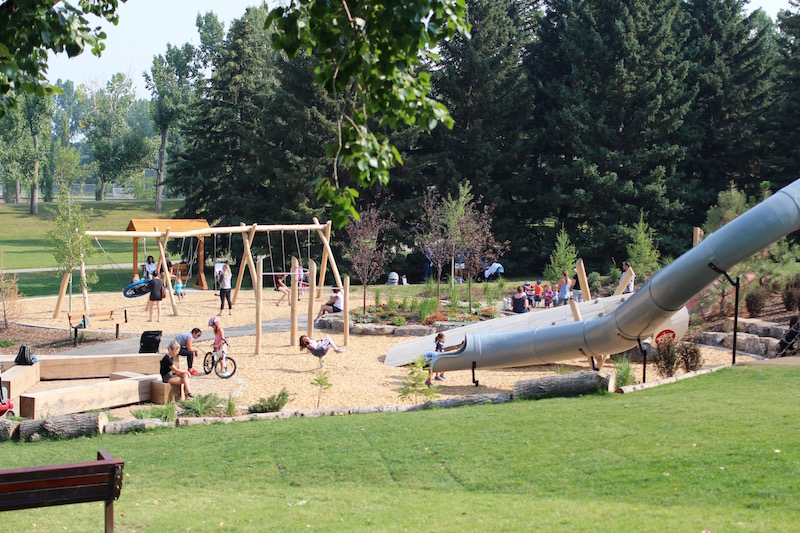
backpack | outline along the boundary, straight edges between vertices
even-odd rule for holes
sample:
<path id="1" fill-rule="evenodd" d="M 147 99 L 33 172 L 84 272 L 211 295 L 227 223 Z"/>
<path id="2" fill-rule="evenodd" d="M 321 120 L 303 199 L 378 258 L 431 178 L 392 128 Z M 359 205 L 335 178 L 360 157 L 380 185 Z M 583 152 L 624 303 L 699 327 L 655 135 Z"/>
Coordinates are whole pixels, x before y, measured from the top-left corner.
<path id="1" fill-rule="evenodd" d="M 18 355 L 15 359 L 15 365 L 22 365 L 29 366 L 34 364 L 34 358 L 31 349 L 29 345 L 22 345 L 19 349 Z"/>

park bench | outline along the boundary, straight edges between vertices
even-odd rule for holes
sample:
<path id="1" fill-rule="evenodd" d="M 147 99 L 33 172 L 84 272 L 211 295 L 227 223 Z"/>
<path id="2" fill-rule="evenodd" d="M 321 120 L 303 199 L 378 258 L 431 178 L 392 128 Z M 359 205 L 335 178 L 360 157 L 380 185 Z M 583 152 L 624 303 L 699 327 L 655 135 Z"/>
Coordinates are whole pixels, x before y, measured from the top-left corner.
<path id="1" fill-rule="evenodd" d="M 108 451 L 102 450 L 98 452 L 97 461 L 4 470 L 0 470 L 0 511 L 18 510 L 59 505 L 100 501 L 105 502 L 105 532 L 114 532 L 114 515 L 113 502 L 119 498 L 122 485 L 124 459 L 113 459 Z"/>
<path id="2" fill-rule="evenodd" d="M 188 279 L 188 269 L 186 263 L 173 263 L 170 272 L 172 279 L 179 279 L 185 283 Z"/>
<path id="3" fill-rule="evenodd" d="M 113 308 L 103 308 L 101 309 L 78 311 L 68 313 L 68 317 L 70 326 L 74 331 L 74 345 L 77 346 L 78 338 L 78 329 L 85 329 L 90 324 L 95 321 L 108 321 L 116 324 L 116 338 L 119 339 L 119 328 L 120 322 L 119 315 Z M 124 321 L 127 322 L 127 317 L 125 312 Z"/>

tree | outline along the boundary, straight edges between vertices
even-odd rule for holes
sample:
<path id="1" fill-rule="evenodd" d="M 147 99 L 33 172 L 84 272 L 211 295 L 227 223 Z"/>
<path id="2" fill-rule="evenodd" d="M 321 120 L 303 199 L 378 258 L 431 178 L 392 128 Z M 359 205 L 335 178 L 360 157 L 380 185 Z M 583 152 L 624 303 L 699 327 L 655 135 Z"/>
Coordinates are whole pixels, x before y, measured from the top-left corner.
<path id="1" fill-rule="evenodd" d="M 30 214 L 38 215 L 38 191 L 40 176 L 40 163 L 46 160 L 46 155 L 49 151 L 51 122 L 53 114 L 53 96 L 40 97 L 32 94 L 24 94 L 22 98 L 21 112 L 26 130 L 31 144 L 30 163 L 25 170 L 25 175 L 30 187 Z"/>
<path id="2" fill-rule="evenodd" d="M 456 249 L 463 244 L 462 239 L 462 224 L 473 201 L 472 186 L 468 180 L 464 183 L 458 183 L 458 196 L 454 198 L 448 195 L 442 207 L 442 222 L 444 231 L 447 236 L 447 240 L 451 248 L 448 252 L 450 267 L 450 278 L 451 288 L 455 283 L 455 275 L 454 268 Z M 465 253 L 462 247 L 461 252 Z"/>
<path id="3" fill-rule="evenodd" d="M 91 96 L 92 109 L 89 116 L 87 137 L 97 164 L 98 184 L 97 200 L 105 200 L 105 191 L 108 183 L 122 183 L 133 176 L 139 175 L 147 168 L 151 166 L 155 150 L 154 143 L 141 132 L 132 129 L 126 120 L 129 110 L 135 101 L 131 80 L 121 73 L 116 73 L 104 88 L 96 90 Z"/>
<path id="4" fill-rule="evenodd" d="M 359 220 L 351 220 L 345 228 L 346 238 L 345 255 L 350 261 L 353 269 L 363 288 L 363 306 L 366 313 L 366 297 L 368 285 L 373 282 L 378 280 L 390 256 L 390 251 L 380 237 L 394 225 L 391 216 L 383 218 L 375 205 L 371 205 L 362 212 Z"/>
<path id="5" fill-rule="evenodd" d="M 293 0 L 288 7 L 273 8 L 267 23 L 276 25 L 272 40 L 276 49 L 285 51 L 292 59 L 301 50 L 311 50 L 320 61 L 316 79 L 335 99 L 344 94 L 347 105 L 340 108 L 337 114 L 337 140 L 327 146 L 327 154 L 334 159 L 331 175 L 317 177 L 316 185 L 319 197 L 333 203 L 331 218 L 338 227 L 344 226 L 349 216 L 358 217 L 353 204 L 358 195 L 357 188 L 389 183 L 389 169 L 401 161 L 399 153 L 380 129 L 418 122 L 425 128 L 432 129 L 440 122 L 453 127 L 445 106 L 430 97 L 430 74 L 415 71 L 423 55 L 432 56 L 432 50 L 442 41 L 453 38 L 457 33 L 468 35 L 469 26 L 465 19 L 464 0 L 423 0 L 395 5 L 354 0 L 339 3 L 316 0 Z M 351 181 L 339 174 L 339 165 L 349 170 Z M 372 128 L 371 119 L 379 128 Z"/>
<path id="6" fill-rule="evenodd" d="M 460 244 L 464 257 L 464 270 L 465 276 L 468 280 L 469 306 L 471 314 L 473 308 L 472 291 L 472 280 L 483 273 L 485 262 L 496 261 L 508 248 L 508 242 L 499 243 L 494 236 L 492 228 L 492 207 L 487 205 L 480 209 L 473 202 L 469 202 L 466 206 L 463 217 L 460 222 Z"/>
<path id="7" fill-rule="evenodd" d="M 415 236 L 416 244 L 424 255 L 430 254 L 437 271 L 437 299 L 441 299 L 441 279 L 443 266 L 451 260 L 454 247 L 446 228 L 443 202 L 440 195 L 436 189 L 430 187 L 424 194 L 421 202 L 423 215 L 415 228 Z"/>
<path id="8" fill-rule="evenodd" d="M 144 72 L 146 84 L 152 95 L 150 114 L 161 136 L 158 157 L 155 198 L 155 212 L 161 212 L 165 169 L 167 140 L 170 127 L 179 122 L 185 115 L 193 95 L 192 83 L 196 75 L 194 64 L 196 52 L 193 46 L 188 43 L 179 48 L 168 44 L 166 54 L 154 57 L 150 73 Z"/>
<path id="9" fill-rule="evenodd" d="M 684 56 L 692 63 L 686 81 L 687 85 L 697 87 L 697 93 L 680 133 L 687 148 L 687 155 L 680 167 L 693 191 L 689 212 L 696 213 L 692 225 L 699 225 L 701 214 L 726 184 L 735 181 L 746 188 L 756 188 L 766 169 L 762 160 L 765 155 L 765 123 L 772 101 L 775 64 L 778 57 L 772 21 L 760 9 L 744 17 L 745 0 L 691 0 L 683 3 L 686 15 L 684 24 L 688 33 Z"/>
<path id="10" fill-rule="evenodd" d="M 107 36 L 99 26 L 91 28 L 86 16 L 93 15 L 100 17 L 116 25 L 118 20 L 116 12 L 120 0 L 82 0 L 76 5 L 56 0 L 34 0 L 28 1 L 8 0 L 0 3 L 0 118 L 4 115 L 10 107 L 14 106 L 21 95 L 27 93 L 42 97 L 59 91 L 47 83 L 46 79 L 48 51 L 59 53 L 66 52 L 70 58 L 82 53 L 86 45 L 90 46 L 93 54 L 99 56 L 105 47 L 103 41 Z"/>
<path id="11" fill-rule="evenodd" d="M 540 152 L 537 191 L 547 191 L 548 201 L 541 204 L 544 216 L 552 216 L 577 238 L 576 243 L 588 257 L 598 260 L 623 253 L 623 244 L 629 240 L 639 207 L 648 206 L 649 223 L 667 235 L 660 237 L 660 248 L 673 255 L 682 249 L 682 242 L 669 236 L 691 233 L 685 218 L 685 208 L 694 191 L 683 183 L 677 167 L 686 153 L 677 136 L 697 90 L 685 84 L 689 67 L 681 52 L 686 37 L 680 32 L 681 3 L 677 0 L 655 0 L 651 2 L 547 0 L 545 16 L 525 61 L 536 89 L 533 121 L 540 126 L 529 150 Z"/>
<path id="12" fill-rule="evenodd" d="M 0 324 L 4 330 L 8 328 L 10 322 L 14 321 L 19 317 L 21 309 L 20 296 L 18 282 L 16 275 L 7 273 L 4 269 L 4 252 L 0 252 Z"/>
<path id="13" fill-rule="evenodd" d="M 4 194 L 6 203 L 12 200 L 16 203 L 20 203 L 21 199 L 20 181 L 24 179 L 26 163 L 31 159 L 32 143 L 26 142 L 29 138 L 25 130 L 24 121 L 20 109 L 12 109 L 0 119 L 0 175 L 4 184 Z"/>
<path id="14" fill-rule="evenodd" d="M 82 260 L 86 261 L 95 255 L 96 251 L 90 240 L 84 237 L 88 219 L 91 213 L 84 212 L 79 203 L 72 198 L 71 193 L 65 182 L 61 182 L 56 210 L 55 226 L 47 234 L 50 249 L 58 267 L 59 276 L 72 273 Z M 86 270 L 86 285 L 96 282 L 98 276 L 94 270 Z"/>
<path id="15" fill-rule="evenodd" d="M 659 267 L 660 254 L 655 243 L 654 230 L 644 221 L 644 212 L 642 209 L 639 221 L 635 224 L 633 240 L 627 245 L 627 256 L 628 260 L 634 268 L 641 276 L 641 281 L 645 281 L 657 271 Z"/>
<path id="16" fill-rule="evenodd" d="M 769 122 L 774 125 L 769 136 L 772 146 L 772 156 L 768 159 L 774 171 L 774 180 L 777 187 L 781 187 L 797 179 L 797 171 L 800 166 L 800 129 L 796 128 L 800 121 L 800 108 L 797 104 L 800 99 L 800 10 L 800 3 L 794 0 L 790 0 L 790 10 L 781 11 L 778 16 L 778 23 L 780 30 L 779 40 L 781 56 L 776 69 L 776 99 L 769 117 Z"/>
<path id="17" fill-rule="evenodd" d="M 574 266 L 577 260 L 577 251 L 574 245 L 570 241 L 568 233 L 563 226 L 556 237 L 556 245 L 554 250 L 550 256 L 549 262 L 544 271 L 544 279 L 552 281 L 560 279 L 564 270 L 569 272 Z"/>

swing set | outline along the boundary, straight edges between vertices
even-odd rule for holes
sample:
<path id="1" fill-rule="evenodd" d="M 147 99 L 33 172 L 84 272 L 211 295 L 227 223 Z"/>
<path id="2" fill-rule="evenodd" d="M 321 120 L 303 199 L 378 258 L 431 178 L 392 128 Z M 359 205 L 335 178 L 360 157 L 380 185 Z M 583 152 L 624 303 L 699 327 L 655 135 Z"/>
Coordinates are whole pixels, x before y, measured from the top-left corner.
<path id="1" fill-rule="evenodd" d="M 195 262 L 198 266 L 195 288 L 208 289 L 203 269 L 204 261 L 204 237 L 213 236 L 216 255 L 216 235 L 228 235 L 228 258 L 230 261 L 231 239 L 232 234 L 242 234 L 243 252 L 235 289 L 232 299 L 235 306 L 242 283 L 245 270 L 249 270 L 253 288 L 261 284 L 263 278 L 257 276 L 251 245 L 257 233 L 267 233 L 271 270 L 270 275 L 299 275 L 300 282 L 305 274 L 300 265 L 295 271 L 285 272 L 286 259 L 285 232 L 294 232 L 298 255 L 301 257 L 298 231 L 308 232 L 308 257 L 310 262 L 311 244 L 311 232 L 316 231 L 323 245 L 322 258 L 315 298 L 321 297 L 327 268 L 329 264 L 337 286 L 343 286 L 330 244 L 331 222 L 322 225 L 315 217 L 312 224 L 280 225 L 261 225 L 257 224 L 221 227 L 209 227 L 205 220 L 158 219 L 154 220 L 131 220 L 127 231 L 86 231 L 83 236 L 95 238 L 133 238 L 133 275 L 138 274 L 138 239 L 155 239 L 158 247 L 157 270 L 166 271 L 165 247 L 169 238 L 183 238 L 181 249 L 182 260 L 185 241 L 189 239 L 187 275 L 191 275 L 191 269 Z M 281 231 L 281 272 L 275 272 L 270 232 Z M 170 276 L 165 276 L 163 281 L 175 316 L 179 315 L 173 292 Z M 57 317 L 62 305 L 70 273 L 66 273 L 64 277 L 53 317 Z M 85 288 L 85 265 L 82 259 L 80 267 L 83 290 L 84 310 L 89 310 L 88 294 Z M 191 238 L 197 238 L 197 247 L 192 247 Z M 152 224 L 152 231 L 143 229 L 148 224 Z M 163 226 L 168 225 L 164 231 L 159 230 L 159 225 Z"/>

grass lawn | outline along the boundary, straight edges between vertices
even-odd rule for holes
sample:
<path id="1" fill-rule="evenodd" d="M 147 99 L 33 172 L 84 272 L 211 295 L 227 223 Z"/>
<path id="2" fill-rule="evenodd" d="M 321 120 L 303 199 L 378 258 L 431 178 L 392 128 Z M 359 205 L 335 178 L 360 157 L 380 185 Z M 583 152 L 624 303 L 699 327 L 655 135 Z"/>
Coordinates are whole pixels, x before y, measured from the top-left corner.
<path id="1" fill-rule="evenodd" d="M 796 392 L 800 368 L 739 367 L 630 395 L 606 395 L 410 413 L 282 420 L 171 429 L 127 435 L 32 443 L 0 443 L 4 468 L 93 459 L 100 448 L 126 460 L 122 497 L 115 507 L 119 531 L 247 531 L 317 529 L 338 531 L 371 528 L 382 531 L 792 531 L 799 524 L 800 450 L 798 446 Z M 62 531 L 98 531 L 102 526 L 102 505 L 97 503 L 6 513 L 4 519 L 15 530 Z"/>
<path id="2" fill-rule="evenodd" d="M 4 268 L 11 269 L 47 267 L 56 266 L 48 245 L 47 233 L 54 225 L 56 204 L 39 205 L 39 215 L 29 215 L 29 204 L 1 204 L 0 209 L 0 251 L 4 252 Z M 85 209 L 90 209 L 94 212 L 89 218 L 88 229 L 124 231 L 130 219 L 141 218 L 170 218 L 182 203 L 182 200 L 164 200 L 162 214 L 153 213 L 151 203 L 126 201 L 84 202 L 80 205 Z M 103 239 L 101 244 L 115 262 L 129 268 L 132 258 L 132 240 L 114 239 Z M 108 264 L 109 260 L 99 249 L 97 254 L 86 264 Z M 157 248 L 153 240 L 152 247 L 147 250 L 152 254 Z M 140 243 L 140 258 L 143 251 Z"/>

